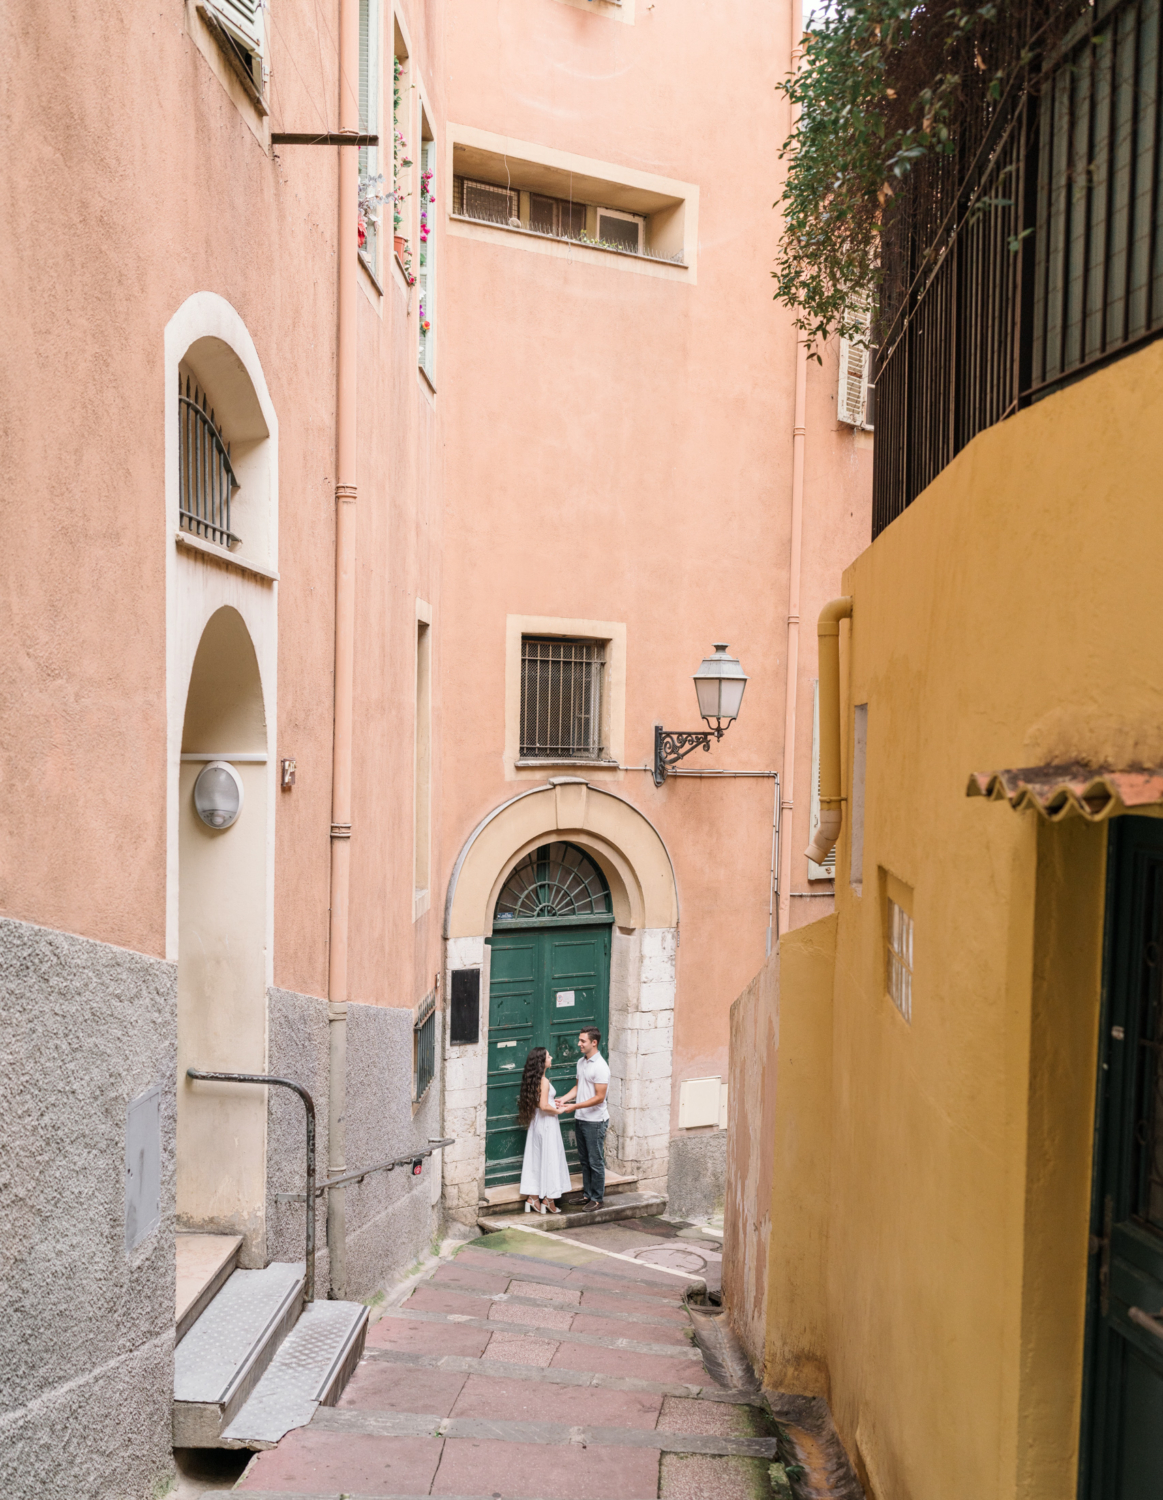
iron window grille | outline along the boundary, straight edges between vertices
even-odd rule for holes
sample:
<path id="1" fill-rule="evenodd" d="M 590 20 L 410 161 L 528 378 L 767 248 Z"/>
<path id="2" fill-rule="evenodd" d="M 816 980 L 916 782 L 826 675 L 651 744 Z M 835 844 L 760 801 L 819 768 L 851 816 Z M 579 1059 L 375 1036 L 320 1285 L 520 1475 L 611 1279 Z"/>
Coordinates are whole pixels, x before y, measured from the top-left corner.
<path id="1" fill-rule="evenodd" d="M 494 921 L 518 925 L 550 919 L 587 921 L 610 917 L 612 910 L 608 888 L 604 875 L 588 855 L 576 846 L 565 842 L 555 842 L 540 847 L 523 858 L 510 874 L 496 903 Z"/>
<path id="2" fill-rule="evenodd" d="M 924 161 L 909 175 L 906 205 L 885 236 L 880 304 L 875 326 L 877 431 L 874 465 L 873 537 L 891 523 L 977 433 L 1095 368 L 1163 333 L 1163 116 L 1159 101 L 1163 72 L 1159 0 L 1098 0 L 1049 59 L 1031 63 L 999 103 L 985 106 L 960 155 Z"/>
<path id="3" fill-rule="evenodd" d="M 236 548 L 242 543 L 231 529 L 231 495 L 239 485 L 231 463 L 230 450 L 205 394 L 188 375 L 184 381 L 179 376 L 180 476 L 179 516 L 181 529 L 225 547 Z"/>
<path id="4" fill-rule="evenodd" d="M 456 177 L 455 184 L 454 210 L 468 217 L 496 224 L 509 225 L 511 221 L 519 222 L 519 194 L 515 191 L 496 185 Z"/>
<path id="5" fill-rule="evenodd" d="M 433 1080 L 435 1072 L 436 1038 L 436 1000 L 435 991 L 431 991 L 420 1004 L 414 1026 L 413 1039 L 414 1073 L 414 1100 L 418 1102 L 422 1099 Z"/>
<path id="6" fill-rule="evenodd" d="M 604 667 L 604 642 L 564 638 L 522 637 L 520 757 L 602 759 L 601 728 L 602 682 Z"/>

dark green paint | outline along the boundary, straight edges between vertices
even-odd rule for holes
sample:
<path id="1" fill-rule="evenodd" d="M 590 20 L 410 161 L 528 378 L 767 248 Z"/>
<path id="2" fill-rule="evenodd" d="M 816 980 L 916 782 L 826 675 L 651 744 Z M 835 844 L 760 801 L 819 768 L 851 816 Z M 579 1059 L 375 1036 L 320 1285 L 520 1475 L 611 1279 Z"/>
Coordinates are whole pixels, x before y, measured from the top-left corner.
<path id="1" fill-rule="evenodd" d="M 608 1028 L 611 919 L 597 924 L 554 923 L 495 931 L 491 941 L 491 969 L 489 990 L 486 1185 L 493 1186 L 519 1180 L 526 1133 L 517 1123 L 519 1087 L 526 1056 L 533 1046 L 546 1046 L 555 1061 L 549 1076 L 559 1094 L 567 1093 L 576 1080 L 577 1036 L 581 1026 L 595 1025 L 602 1030 L 604 1055 Z M 577 1168 L 572 1117 L 565 1117 L 562 1126 L 571 1172 Z M 558 992 L 574 991 L 573 1006 L 556 1005 Z"/>
<path id="2" fill-rule="evenodd" d="M 1159 1500 L 1163 1493 L 1163 1340 L 1130 1319 L 1132 1307 L 1152 1316 L 1163 1315 L 1163 865 L 1163 822 L 1126 816 L 1111 823 L 1109 841 L 1105 970 L 1101 1030 L 1086 1359 L 1080 1500 Z"/>

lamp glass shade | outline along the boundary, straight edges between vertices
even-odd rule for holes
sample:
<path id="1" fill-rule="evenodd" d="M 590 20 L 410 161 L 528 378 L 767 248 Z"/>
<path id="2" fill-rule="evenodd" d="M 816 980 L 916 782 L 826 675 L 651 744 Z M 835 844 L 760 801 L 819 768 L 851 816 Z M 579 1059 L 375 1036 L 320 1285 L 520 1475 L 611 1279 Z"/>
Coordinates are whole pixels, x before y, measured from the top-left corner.
<path id="1" fill-rule="evenodd" d="M 233 766 L 223 760 L 206 764 L 196 779 L 193 792 L 195 810 L 202 822 L 215 831 L 223 830 L 233 825 L 240 814 L 243 800 L 243 789 L 241 780 Z"/>
<path id="2" fill-rule="evenodd" d="M 727 656 L 727 644 L 716 644 L 714 654 L 703 661 L 694 676 L 700 714 L 706 720 L 732 721 L 737 717 L 748 678 L 737 659 Z"/>

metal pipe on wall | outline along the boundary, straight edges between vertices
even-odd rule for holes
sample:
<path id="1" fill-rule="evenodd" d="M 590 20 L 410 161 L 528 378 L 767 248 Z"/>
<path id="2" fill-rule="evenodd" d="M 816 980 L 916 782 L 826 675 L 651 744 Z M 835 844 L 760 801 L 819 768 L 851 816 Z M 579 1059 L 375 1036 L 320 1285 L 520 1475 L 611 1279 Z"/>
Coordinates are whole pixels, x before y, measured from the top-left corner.
<path id="1" fill-rule="evenodd" d="M 808 348 L 801 331 L 797 329 L 795 388 L 792 443 L 792 471 L 788 607 L 786 649 L 785 718 L 782 773 L 780 777 L 778 906 L 775 938 L 788 928 L 790 924 L 791 874 L 791 839 L 784 835 L 785 819 L 793 813 L 794 805 L 802 540 Z M 793 3 L 791 10 L 791 53 L 792 71 L 798 71 L 802 61 L 802 5 Z M 789 835 L 793 830 L 789 823 L 785 830 Z"/>
<path id="2" fill-rule="evenodd" d="M 335 672 L 332 786 L 328 1000 L 329 1050 L 328 1164 L 332 1178 L 345 1171 L 348 954 L 350 895 L 356 524 L 357 315 L 359 71 L 359 0 L 339 0 L 339 135 L 338 166 L 337 311 Z M 332 1297 L 343 1298 L 346 1282 L 346 1224 L 344 1187 L 333 1188 L 328 1197 L 327 1234 Z"/>

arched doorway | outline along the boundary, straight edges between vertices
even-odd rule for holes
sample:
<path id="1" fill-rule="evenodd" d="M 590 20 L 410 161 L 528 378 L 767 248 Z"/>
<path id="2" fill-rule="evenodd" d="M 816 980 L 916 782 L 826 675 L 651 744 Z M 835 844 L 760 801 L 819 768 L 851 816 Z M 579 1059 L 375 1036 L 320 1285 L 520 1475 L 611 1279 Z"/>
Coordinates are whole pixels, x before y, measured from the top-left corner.
<path id="1" fill-rule="evenodd" d="M 574 843 L 557 841 L 540 845 L 522 858 L 505 881 L 493 912 L 488 1053 L 485 1183 L 491 1188 L 520 1178 L 525 1135 L 516 1118 L 523 1064 L 530 1048 L 545 1046 L 553 1056 L 551 1078 L 559 1094 L 571 1088 L 579 1052 L 576 1039 L 582 1026 L 597 1026 L 603 1034 L 603 1052 L 608 1048 L 611 933 L 615 917 L 609 887 L 600 867 Z M 571 1171 L 578 1167 L 572 1116 L 561 1122 Z"/>

